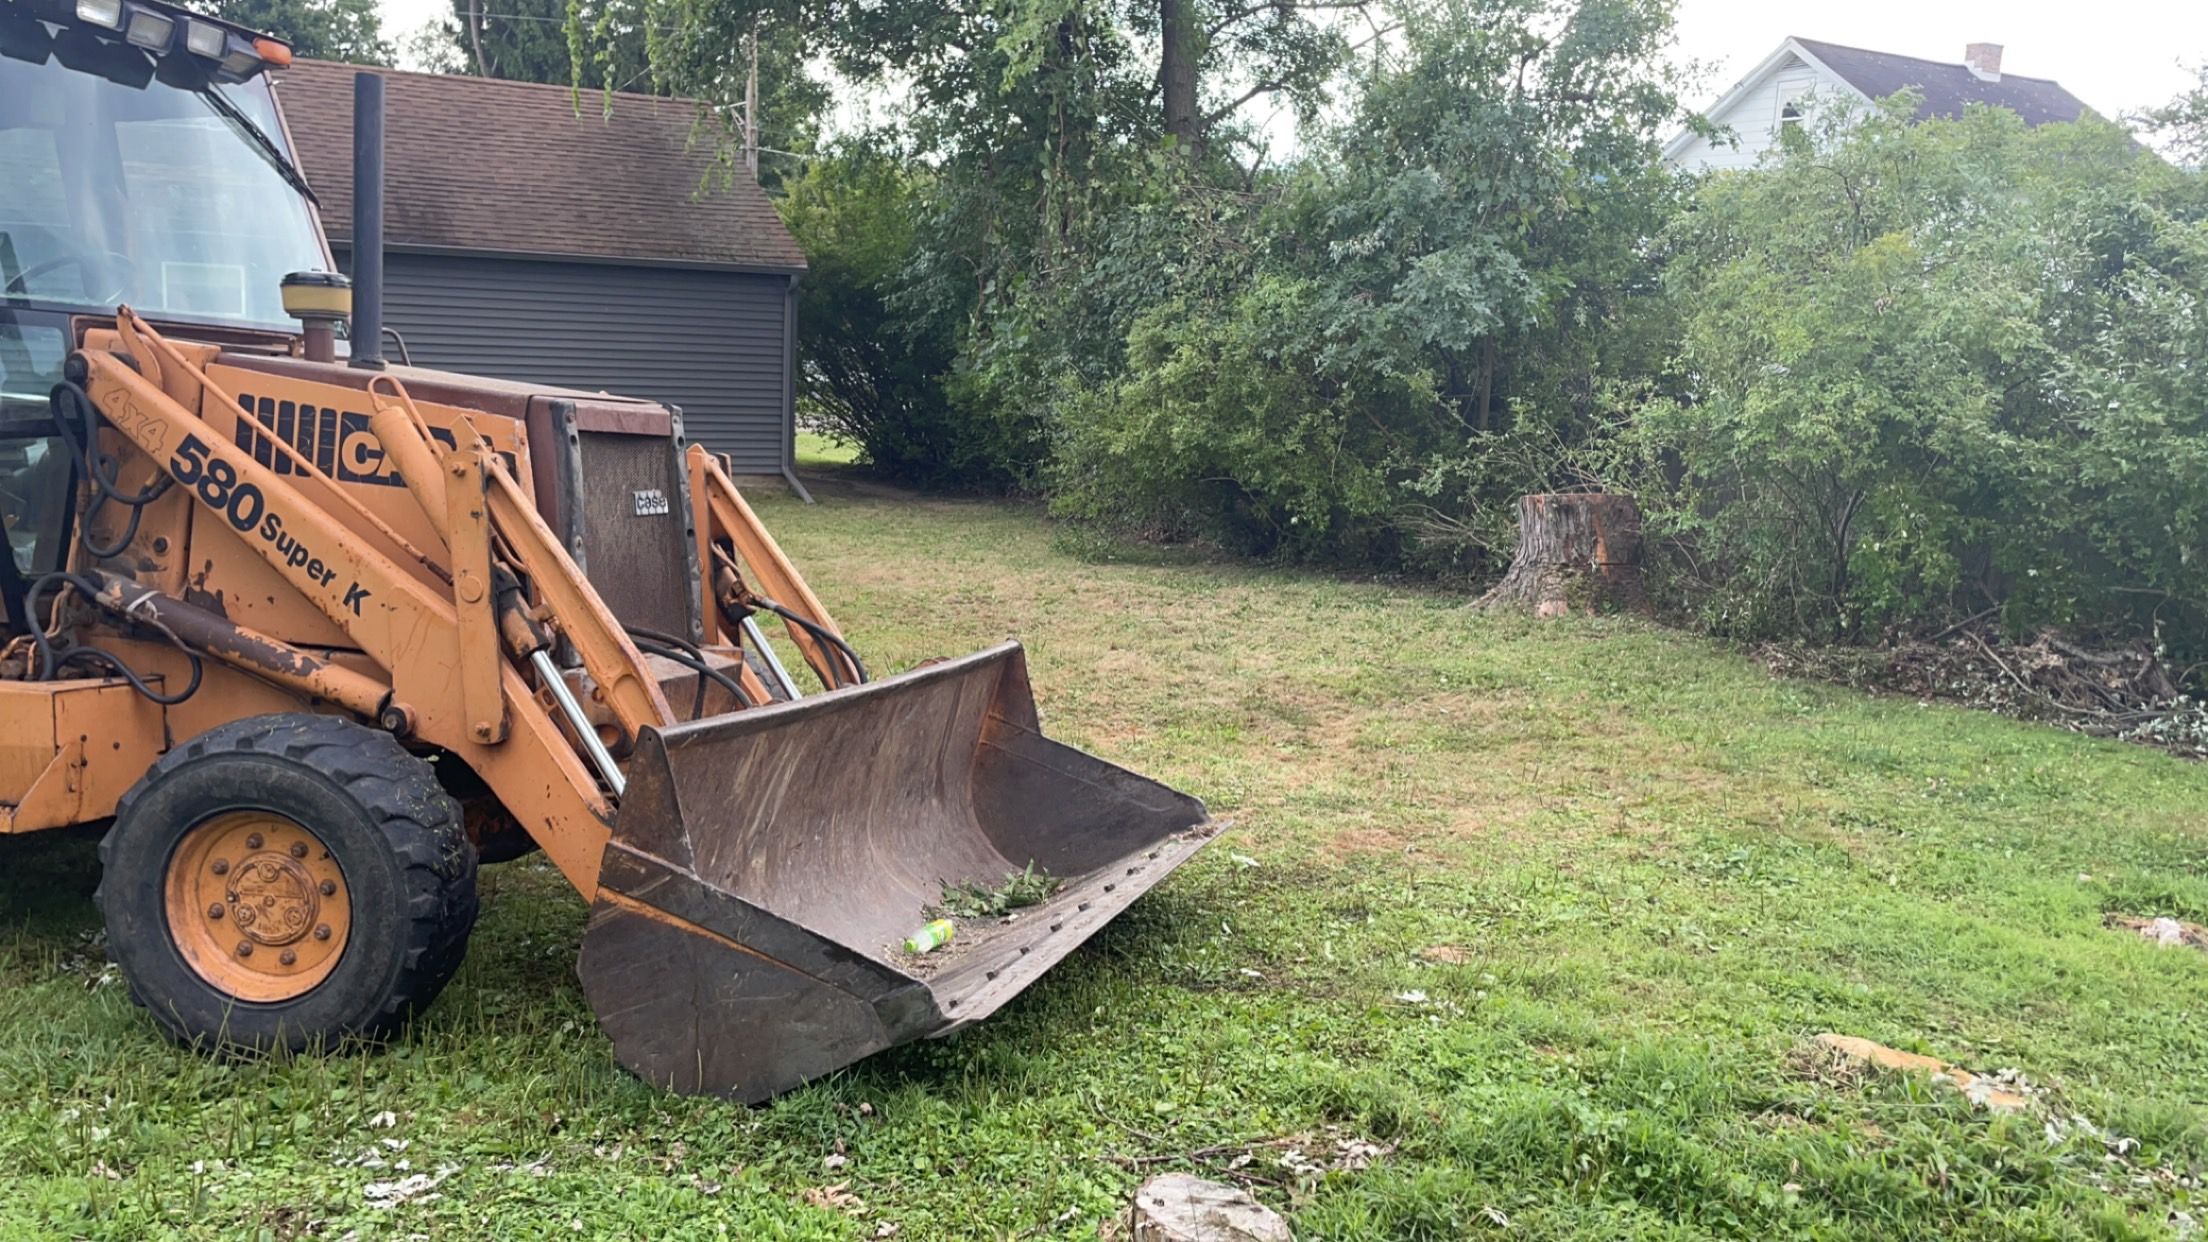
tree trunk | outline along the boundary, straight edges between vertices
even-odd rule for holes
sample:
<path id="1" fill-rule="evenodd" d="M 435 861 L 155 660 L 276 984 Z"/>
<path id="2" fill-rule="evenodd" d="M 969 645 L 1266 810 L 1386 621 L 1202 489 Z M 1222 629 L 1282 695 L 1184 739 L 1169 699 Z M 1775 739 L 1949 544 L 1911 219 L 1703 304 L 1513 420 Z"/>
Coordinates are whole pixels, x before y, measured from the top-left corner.
<path id="1" fill-rule="evenodd" d="M 1159 0 L 1161 27 L 1161 78 L 1163 94 L 1163 119 L 1166 133 L 1176 138 L 1182 150 L 1192 153 L 1199 149 L 1201 120 L 1198 111 L 1197 88 L 1196 41 L 1192 0 Z"/>
<path id="2" fill-rule="evenodd" d="M 1642 576 L 1641 520 L 1636 501 L 1629 495 L 1584 493 L 1526 495 L 1520 499 L 1519 542 L 1512 565 L 1503 580 L 1479 601 L 1479 606 L 1528 608 L 1541 618 L 1611 610 L 1639 610 L 1647 605 Z"/>
<path id="3" fill-rule="evenodd" d="M 488 78 L 493 76 L 492 68 L 485 59 L 481 39 L 482 17 L 480 0 L 470 0 L 468 15 L 468 31 L 474 56 L 476 76 Z"/>

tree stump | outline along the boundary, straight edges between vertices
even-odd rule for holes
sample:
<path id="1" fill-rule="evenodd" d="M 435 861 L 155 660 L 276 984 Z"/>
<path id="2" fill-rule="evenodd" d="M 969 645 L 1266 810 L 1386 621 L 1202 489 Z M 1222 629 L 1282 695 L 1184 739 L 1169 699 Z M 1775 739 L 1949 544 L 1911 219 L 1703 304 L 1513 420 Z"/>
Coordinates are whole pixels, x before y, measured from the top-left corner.
<path id="1" fill-rule="evenodd" d="M 1647 605 L 1642 573 L 1641 519 L 1636 501 L 1631 495 L 1594 493 L 1527 494 L 1520 499 L 1519 541 L 1511 567 L 1503 580 L 1477 602 L 1480 607 L 1525 607 L 1544 618 L 1612 610 L 1640 610 Z"/>

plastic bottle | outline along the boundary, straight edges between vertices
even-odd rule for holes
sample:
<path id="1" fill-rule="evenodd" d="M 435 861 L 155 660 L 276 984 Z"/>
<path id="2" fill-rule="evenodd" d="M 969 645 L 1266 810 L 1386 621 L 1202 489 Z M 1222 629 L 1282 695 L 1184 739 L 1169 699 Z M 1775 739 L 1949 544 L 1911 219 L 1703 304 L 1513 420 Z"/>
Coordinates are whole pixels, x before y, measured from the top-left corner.
<path id="1" fill-rule="evenodd" d="M 906 939 L 903 947 L 908 953 L 919 954 L 927 953 L 949 942 L 953 936 L 956 929 L 950 919 L 937 919 L 927 924 Z"/>

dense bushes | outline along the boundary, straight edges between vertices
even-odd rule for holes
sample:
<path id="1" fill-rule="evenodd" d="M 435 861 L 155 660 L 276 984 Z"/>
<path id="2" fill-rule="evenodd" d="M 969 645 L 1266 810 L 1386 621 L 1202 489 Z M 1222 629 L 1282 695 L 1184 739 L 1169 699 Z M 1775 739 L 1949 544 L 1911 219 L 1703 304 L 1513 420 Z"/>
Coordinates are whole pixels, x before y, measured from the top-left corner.
<path id="1" fill-rule="evenodd" d="M 1297 171 L 1253 194 L 1238 215 L 1207 217 L 1225 231 L 1226 258 L 1189 257 L 1173 267 L 1180 277 L 1110 324 L 1128 343 L 1116 369 L 1048 411 L 1059 511 L 1154 531 L 1203 534 L 1242 550 L 1384 568 L 1473 571 L 1492 568 L 1497 535 L 1519 492 L 1543 482 L 1611 423 L 1622 374 L 1644 374 L 1661 360 L 1660 337 L 1635 328 L 1658 305 L 1640 245 L 1662 222 L 1677 191 L 1656 159 L 1656 144 L 1675 107 L 1655 68 L 1669 28 L 1664 5 L 1629 2 L 1576 5 L 1522 3 L 1412 11 L 1401 65 L 1363 75 L 1355 109 Z"/>
<path id="2" fill-rule="evenodd" d="M 1961 120 L 1909 124 L 1906 101 L 1860 124 L 1804 139 L 1765 172 L 1713 179 L 1664 237 L 1665 277 L 1683 316 L 1681 393 L 1647 408 L 1633 433 L 1651 468 L 1640 482 L 1645 504 L 1678 555 L 1677 598 L 1715 627 L 1737 633 L 1846 637 L 1950 621 L 1995 606 L 2017 627 L 2044 623 L 2135 631 L 2156 622 L 2197 644 L 2208 587 L 2208 395 L 2196 381 L 2208 347 L 2201 303 L 2208 290 L 2208 227 L 2192 181 L 2102 122 L 2028 129 L 2007 111 L 1976 111 Z"/>
<path id="3" fill-rule="evenodd" d="M 1534 489 L 1629 487 L 1642 496 L 1668 597 L 1680 612 L 1731 635 L 1859 639 L 1995 611 L 2006 623 L 2162 634 L 2184 650 L 2208 652 L 2208 388 L 2208 187 L 2099 120 L 2030 130 L 2006 112 L 1911 124 L 1908 103 L 1800 132 L 1765 169 L 1693 183 L 1664 169 L 1656 145 L 1681 118 L 1664 65 L 1671 11 L 1666 0 L 1443 0 L 1397 7 L 1369 53 L 1300 9 L 1236 36 L 1242 66 L 1272 65 L 1303 114 L 1306 146 L 1285 164 L 1252 158 L 1261 136 L 1221 108 L 1195 128 L 1153 125 L 1148 26 L 1164 6 L 1010 0 L 1008 34 L 976 40 L 998 18 L 936 14 L 897 67 L 917 76 L 915 114 L 895 142 L 855 141 L 790 181 L 784 208 L 815 263 L 805 294 L 806 407 L 890 474 L 927 483 L 1044 493 L 1063 517 L 1154 538 L 1205 540 L 1242 553 L 1417 573 L 1480 575 L 1508 556 L 1515 496 Z M 2168 150 L 2206 151 L 2207 87 L 2154 121 Z M 1245 20 L 1246 7 L 1190 0 L 1218 21 Z"/>

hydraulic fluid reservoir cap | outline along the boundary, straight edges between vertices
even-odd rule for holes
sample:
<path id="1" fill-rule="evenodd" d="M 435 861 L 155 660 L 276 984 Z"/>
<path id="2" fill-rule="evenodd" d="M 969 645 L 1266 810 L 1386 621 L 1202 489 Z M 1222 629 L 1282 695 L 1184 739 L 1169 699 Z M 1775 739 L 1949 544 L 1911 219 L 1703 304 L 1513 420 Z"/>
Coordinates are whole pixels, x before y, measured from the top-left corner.
<path id="1" fill-rule="evenodd" d="M 352 298 L 350 280 L 338 272 L 304 271 L 287 274 L 281 281 L 282 302 L 286 313 L 295 318 L 342 318 L 350 315 Z"/>
<path id="2" fill-rule="evenodd" d="M 904 940 L 904 947 L 907 952 L 915 954 L 927 953 L 951 941 L 955 931 L 953 923 L 947 919 L 938 919 L 929 923 Z"/>

